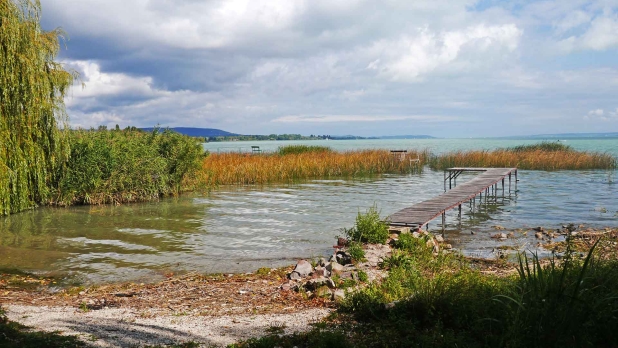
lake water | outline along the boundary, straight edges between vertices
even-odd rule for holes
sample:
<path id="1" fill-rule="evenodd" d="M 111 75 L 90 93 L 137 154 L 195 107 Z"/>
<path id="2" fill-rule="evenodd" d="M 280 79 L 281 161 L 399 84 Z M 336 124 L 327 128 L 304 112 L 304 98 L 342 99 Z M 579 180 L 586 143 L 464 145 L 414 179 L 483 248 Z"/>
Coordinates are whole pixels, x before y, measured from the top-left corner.
<path id="1" fill-rule="evenodd" d="M 256 268 L 288 265 L 300 258 L 328 256 L 341 228 L 353 226 L 356 214 L 376 204 L 384 216 L 443 192 L 443 174 L 426 169 L 420 174 L 390 175 L 354 180 L 312 180 L 296 184 L 240 187 L 224 187 L 209 194 L 193 194 L 151 203 L 125 205 L 37 209 L 0 219 L 0 271 L 15 269 L 56 276 L 64 283 L 82 282 L 93 283 L 123 280 L 148 281 L 160 279 L 167 272 L 195 271 L 205 273 L 253 272 Z M 495 258 L 494 248 L 504 244 L 535 250 L 537 242 L 532 232 L 525 235 L 516 230 L 532 227 L 556 228 L 565 223 L 583 224 L 595 227 L 618 226 L 618 178 L 616 171 L 520 171 L 518 189 L 472 211 L 465 205 L 460 220 L 455 210 L 447 213 L 446 239 L 466 254 Z M 539 142 L 537 141 L 481 139 L 433 139 L 429 140 L 363 140 L 343 141 L 215 143 L 205 144 L 210 151 L 249 151 L 252 144 L 273 152 L 280 144 L 302 143 L 326 145 L 338 150 L 365 148 L 410 149 L 429 149 L 435 153 L 454 150 L 489 149 Z M 618 156 L 618 139 L 592 139 L 588 140 L 570 140 L 565 142 L 579 150 L 607 152 Z M 497 232 L 496 224 L 515 232 L 517 238 L 501 242 L 489 237 Z M 430 231 L 441 232 L 440 219 L 430 222 Z M 457 179 L 460 183 L 474 174 Z"/>

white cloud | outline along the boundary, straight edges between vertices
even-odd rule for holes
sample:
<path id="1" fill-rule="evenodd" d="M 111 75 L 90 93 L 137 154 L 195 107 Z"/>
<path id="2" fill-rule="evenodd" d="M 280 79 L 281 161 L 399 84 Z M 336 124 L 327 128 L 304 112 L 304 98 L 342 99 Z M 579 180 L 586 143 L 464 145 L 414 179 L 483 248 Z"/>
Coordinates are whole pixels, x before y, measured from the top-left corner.
<path id="1" fill-rule="evenodd" d="M 573 35 L 559 41 L 558 45 L 563 51 L 568 52 L 575 50 L 587 50 L 602 51 L 618 47 L 618 15 L 611 11 L 607 11 L 600 14 L 591 20 L 584 21 L 584 17 L 580 18 L 583 22 L 578 25 L 588 24 L 587 28 L 579 35 Z"/>
<path id="2" fill-rule="evenodd" d="M 377 70 L 382 75 L 396 81 L 414 81 L 423 76 L 448 65 L 458 63 L 460 67 L 466 68 L 484 61 L 494 55 L 500 56 L 513 52 L 517 47 L 522 31 L 512 24 L 507 24 L 499 26 L 487 26 L 482 24 L 455 31 L 448 31 L 437 33 L 425 28 L 418 29 L 416 33 L 407 34 L 396 40 L 383 40 L 376 43 L 370 49 L 370 54 L 377 54 L 380 58 L 372 59 L 366 69 Z M 462 58 L 463 53 L 468 55 Z"/>
<path id="3" fill-rule="evenodd" d="M 398 121 L 411 120 L 419 122 L 434 122 L 453 121 L 457 119 L 456 117 L 437 116 L 427 115 L 289 115 L 273 119 L 272 122 L 295 123 L 324 123 L 347 122 L 375 122 Z"/>

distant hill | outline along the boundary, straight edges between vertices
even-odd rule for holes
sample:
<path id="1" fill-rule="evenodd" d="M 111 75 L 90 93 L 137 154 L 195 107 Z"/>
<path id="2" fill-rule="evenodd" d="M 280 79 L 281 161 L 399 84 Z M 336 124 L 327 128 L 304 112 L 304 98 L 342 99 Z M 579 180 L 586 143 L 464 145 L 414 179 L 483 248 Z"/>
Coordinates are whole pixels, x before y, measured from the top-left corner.
<path id="1" fill-rule="evenodd" d="M 218 129 L 206 128 L 179 127 L 168 128 L 182 134 L 194 137 L 208 137 L 229 136 L 238 136 L 239 134 L 232 133 Z M 151 128 L 142 128 L 142 130 L 147 131 L 151 131 L 155 128 L 149 127 Z"/>

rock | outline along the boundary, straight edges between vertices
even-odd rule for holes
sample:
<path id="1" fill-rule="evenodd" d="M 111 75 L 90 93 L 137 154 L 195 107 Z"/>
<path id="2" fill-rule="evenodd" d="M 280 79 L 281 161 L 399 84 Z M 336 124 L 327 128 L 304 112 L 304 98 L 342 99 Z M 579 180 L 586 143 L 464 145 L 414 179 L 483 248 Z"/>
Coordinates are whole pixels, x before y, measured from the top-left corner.
<path id="1" fill-rule="evenodd" d="M 543 237 L 542 233 L 538 232 L 536 234 L 535 232 L 535 237 L 538 239 L 542 239 Z"/>
<path id="2" fill-rule="evenodd" d="M 332 274 L 338 274 L 345 271 L 346 268 L 340 264 L 336 262 L 329 262 L 324 268 Z"/>
<path id="3" fill-rule="evenodd" d="M 538 232 L 542 232 L 544 231 L 543 227 L 539 227 L 541 226 L 533 228 L 534 231 Z"/>
<path id="4" fill-rule="evenodd" d="M 471 231 L 471 235 L 475 235 L 476 233 L 473 231 Z"/>
<path id="5" fill-rule="evenodd" d="M 436 235 L 435 238 L 435 239 L 438 243 L 442 243 L 444 242 L 444 238 L 440 235 Z"/>
<path id="6" fill-rule="evenodd" d="M 319 264 L 321 267 L 325 267 L 325 266 L 327 262 L 324 258 L 320 258 L 319 263 Z"/>
<path id="7" fill-rule="evenodd" d="M 498 225 L 494 225 L 496 226 L 492 226 L 497 230 L 505 230 L 505 227 Z"/>
<path id="8" fill-rule="evenodd" d="M 347 239 L 342 237 L 338 237 L 337 242 L 337 246 L 342 247 L 344 247 L 348 245 L 348 241 Z"/>
<path id="9" fill-rule="evenodd" d="M 345 291 L 341 290 L 342 289 L 339 289 L 332 291 L 332 298 L 335 302 L 339 302 L 345 299 L 346 296 Z"/>
<path id="10" fill-rule="evenodd" d="M 330 276 L 330 273 L 326 268 L 319 266 L 318 267 L 317 266 L 312 274 L 313 277 L 319 277 L 321 276 L 326 277 Z"/>
<path id="11" fill-rule="evenodd" d="M 350 271 L 346 271 L 348 272 L 342 272 L 339 276 L 341 280 L 349 279 L 353 279 L 353 275 L 354 273 Z"/>
<path id="12" fill-rule="evenodd" d="M 301 277 L 304 277 L 308 275 L 312 272 L 313 268 L 311 264 L 308 261 L 304 260 L 300 260 L 296 265 L 293 271 L 298 273 Z"/>
<path id="13" fill-rule="evenodd" d="M 515 234 L 513 232 L 509 232 L 511 233 L 508 233 L 507 237 L 510 238 L 515 238 Z"/>
<path id="14" fill-rule="evenodd" d="M 338 251 L 336 254 L 336 260 L 339 264 L 344 265 L 351 264 L 352 262 L 352 257 L 348 254 L 342 251 Z"/>
<path id="15" fill-rule="evenodd" d="M 302 279 L 302 278 L 298 272 L 294 271 L 289 274 L 288 273 L 288 278 L 292 280 L 298 280 Z"/>
<path id="16" fill-rule="evenodd" d="M 435 247 L 436 245 L 435 239 L 431 238 L 427 240 L 426 245 L 428 247 Z"/>
<path id="17" fill-rule="evenodd" d="M 389 229 L 389 233 L 402 234 L 406 233 L 410 233 L 410 227 L 397 227 L 391 226 Z"/>
<path id="18" fill-rule="evenodd" d="M 504 233 L 497 233 L 499 234 L 492 235 L 491 238 L 498 239 L 507 239 L 507 235 Z"/>
<path id="19" fill-rule="evenodd" d="M 445 244 L 444 243 L 443 248 L 447 250 L 451 250 L 453 248 L 451 244 Z"/>
<path id="20" fill-rule="evenodd" d="M 332 293 L 328 286 L 322 286 L 318 288 L 317 288 L 313 294 L 314 297 L 325 298 L 330 298 L 332 297 Z"/>
<path id="21" fill-rule="evenodd" d="M 285 283 L 280 286 L 280 288 L 281 290 L 286 291 L 290 291 L 292 289 L 292 285 L 288 283 Z"/>
<path id="22" fill-rule="evenodd" d="M 328 286 L 329 280 L 331 279 L 324 277 L 320 277 L 318 278 L 309 280 L 305 285 L 305 287 L 309 290 L 315 290 L 322 286 Z"/>
<path id="23" fill-rule="evenodd" d="M 578 235 L 580 233 L 576 232 L 571 232 L 570 235 L 573 236 L 573 237 Z"/>

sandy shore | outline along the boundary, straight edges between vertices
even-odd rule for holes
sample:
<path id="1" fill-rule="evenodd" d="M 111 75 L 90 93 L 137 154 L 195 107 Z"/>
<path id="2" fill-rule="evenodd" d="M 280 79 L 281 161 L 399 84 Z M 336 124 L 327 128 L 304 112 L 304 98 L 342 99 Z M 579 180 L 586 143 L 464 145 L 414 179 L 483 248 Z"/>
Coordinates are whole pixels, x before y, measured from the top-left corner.
<path id="1" fill-rule="evenodd" d="M 290 313 L 262 314 L 252 315 L 244 314 L 216 316 L 198 316 L 190 314 L 184 315 L 161 313 L 145 318 L 142 311 L 128 308 L 108 308 L 84 312 L 72 307 L 59 307 L 12 305 L 3 305 L 9 319 L 43 331 L 59 331 L 67 335 L 77 335 L 93 347 L 131 347 L 149 345 L 162 345 L 192 341 L 207 347 L 214 346 L 224 346 L 245 339 L 264 336 L 270 327 L 282 327 L 286 333 L 309 330 L 310 324 L 323 318 L 333 309 L 323 308 L 315 308 L 296 311 L 291 308 Z"/>

